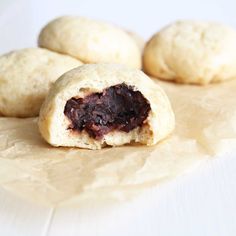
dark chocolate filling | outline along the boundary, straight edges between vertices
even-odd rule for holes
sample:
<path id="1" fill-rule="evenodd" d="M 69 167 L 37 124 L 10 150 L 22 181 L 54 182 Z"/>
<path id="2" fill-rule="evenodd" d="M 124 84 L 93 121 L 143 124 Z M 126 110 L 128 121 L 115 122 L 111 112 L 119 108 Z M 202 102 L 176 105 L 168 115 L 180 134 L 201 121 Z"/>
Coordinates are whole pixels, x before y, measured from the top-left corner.
<path id="1" fill-rule="evenodd" d="M 113 130 L 118 130 L 128 132 L 139 126 L 140 128 L 148 116 L 150 110 L 151 110 L 149 102 L 144 97 L 140 91 L 134 91 L 133 87 L 123 83 L 106 88 L 102 93 L 93 93 L 83 98 L 72 98 L 68 100 L 65 106 L 64 113 L 72 122 L 68 128 L 77 131 L 85 130 L 89 135 L 89 136 L 98 140 L 106 134 Z"/>

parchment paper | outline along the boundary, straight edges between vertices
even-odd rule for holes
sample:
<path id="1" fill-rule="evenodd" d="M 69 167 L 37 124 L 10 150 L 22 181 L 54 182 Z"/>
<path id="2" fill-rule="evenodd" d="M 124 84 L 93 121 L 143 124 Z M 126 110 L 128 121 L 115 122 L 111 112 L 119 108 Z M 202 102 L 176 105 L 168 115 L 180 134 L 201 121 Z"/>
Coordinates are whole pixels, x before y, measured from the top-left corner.
<path id="1" fill-rule="evenodd" d="M 188 171 L 206 159 L 228 151 L 236 146 L 236 80 L 228 82 L 203 87 L 186 85 L 178 85 L 166 82 L 157 81 L 166 91 L 171 101 L 176 117 L 176 128 L 174 133 L 168 138 L 154 147 L 138 146 L 127 146 L 116 148 L 107 148 L 97 151 L 84 150 L 72 148 L 53 148 L 42 140 L 37 129 L 37 118 L 22 119 L 10 118 L 0 118 L 0 186 L 30 200 L 46 204 L 56 205 L 71 202 L 78 205 L 83 201 L 97 199 L 103 200 L 124 199 L 129 198 L 147 188 L 156 185 Z"/>

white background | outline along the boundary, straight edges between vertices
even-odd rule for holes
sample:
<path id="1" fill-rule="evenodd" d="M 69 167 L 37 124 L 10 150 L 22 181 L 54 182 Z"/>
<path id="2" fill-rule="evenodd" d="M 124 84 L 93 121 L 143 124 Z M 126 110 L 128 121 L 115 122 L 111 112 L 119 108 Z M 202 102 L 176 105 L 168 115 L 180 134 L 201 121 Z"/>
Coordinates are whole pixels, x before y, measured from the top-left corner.
<path id="1" fill-rule="evenodd" d="M 236 236 L 236 154 L 228 154 L 218 159 L 209 161 L 193 172 L 158 188 L 149 190 L 143 195 L 131 202 L 124 203 L 104 209 L 91 205 L 88 210 L 82 209 L 55 209 L 39 206 L 29 203 L 1 190 L 0 195 L 0 236 L 15 235 L 19 236 L 72 235 L 99 235 L 103 236 L 110 235 L 143 235 L 147 236 L 158 235 L 165 236 L 169 235 L 218 236 Z M 75 14 L 109 21 L 128 29 L 135 31 L 147 39 L 155 32 L 165 25 L 177 19 L 201 19 L 217 21 L 236 27 L 236 0 L 207 0 L 190 1 L 186 0 L 176 1 L 166 0 L 158 1 L 150 0 L 134 1 L 122 0 L 114 1 L 102 0 L 98 1 L 92 0 L 49 1 L 43 0 L 39 1 L 21 0 L 0 0 L 0 54 L 10 50 L 32 46 L 36 46 L 37 36 L 42 25 L 52 18 L 65 14 Z"/>
<path id="2" fill-rule="evenodd" d="M 218 21 L 232 26 L 236 28 L 236 0 L 197 0 L 193 1 L 189 0 L 118 0 L 49 0 L 0 0 L 0 52 L 6 52 L 15 48 L 19 48 L 31 46 L 36 46 L 37 36 L 41 27 L 53 18 L 61 15 L 70 14 L 80 15 L 105 20 L 135 31 L 146 39 L 162 27 L 178 19 L 196 19 Z"/>

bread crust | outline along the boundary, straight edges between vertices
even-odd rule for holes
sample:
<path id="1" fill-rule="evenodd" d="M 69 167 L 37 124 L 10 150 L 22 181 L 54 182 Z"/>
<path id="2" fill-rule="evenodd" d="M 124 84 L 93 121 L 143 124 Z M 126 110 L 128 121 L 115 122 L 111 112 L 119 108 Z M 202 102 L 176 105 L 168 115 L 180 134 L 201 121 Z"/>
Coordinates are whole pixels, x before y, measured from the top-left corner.
<path id="1" fill-rule="evenodd" d="M 173 81 L 181 83 L 198 84 L 202 85 L 214 82 L 218 82 L 236 78 L 236 31 L 229 27 L 217 23 L 209 22 L 189 21 L 178 21 L 166 27 L 152 37 L 146 45 L 144 50 L 143 61 L 144 70 L 149 74 L 157 78 Z"/>
<path id="2" fill-rule="evenodd" d="M 38 115 L 42 103 L 51 86 L 56 80 L 60 76 L 67 71 L 72 69 L 82 64 L 80 61 L 72 57 L 52 52 L 46 49 L 36 48 L 28 48 L 10 52 L 1 56 L 0 59 L 0 113 L 5 116 L 20 117 L 30 117 Z"/>
<path id="3" fill-rule="evenodd" d="M 132 68 L 141 68 L 141 52 L 133 39 L 123 30 L 110 24 L 104 22 L 76 16 L 62 16 L 48 23 L 41 31 L 38 40 L 38 45 L 41 47 L 47 48 L 54 51 L 70 55 L 86 63 L 116 63 L 126 65 Z"/>

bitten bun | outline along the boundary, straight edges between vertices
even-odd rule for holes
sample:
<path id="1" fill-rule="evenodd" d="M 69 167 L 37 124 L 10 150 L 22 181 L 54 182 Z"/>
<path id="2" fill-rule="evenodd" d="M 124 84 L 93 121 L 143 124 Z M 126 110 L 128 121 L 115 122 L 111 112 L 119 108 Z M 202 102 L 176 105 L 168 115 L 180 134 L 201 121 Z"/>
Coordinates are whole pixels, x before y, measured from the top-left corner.
<path id="1" fill-rule="evenodd" d="M 47 142 L 54 146 L 61 146 L 76 147 L 92 149 L 99 149 L 107 145 L 112 146 L 117 146 L 133 142 L 149 145 L 153 145 L 166 137 L 173 131 L 175 124 L 175 118 L 169 101 L 163 90 L 141 71 L 114 64 L 87 64 L 72 70 L 66 73 L 58 79 L 50 91 L 40 111 L 39 124 L 39 129 L 42 135 Z M 71 128 L 71 121 L 65 114 L 65 108 L 68 101 L 73 98 L 81 101 L 92 94 L 99 96 L 105 95 L 106 89 L 113 88 L 118 85 L 123 85 L 133 89 L 136 92 L 149 104 L 150 110 L 143 124 L 127 132 L 115 129 L 105 134 L 100 139 L 95 139 L 84 130 L 78 131 Z M 112 109 L 116 109 L 114 104 Z M 74 116 L 79 116 L 82 114 L 77 114 Z"/>

